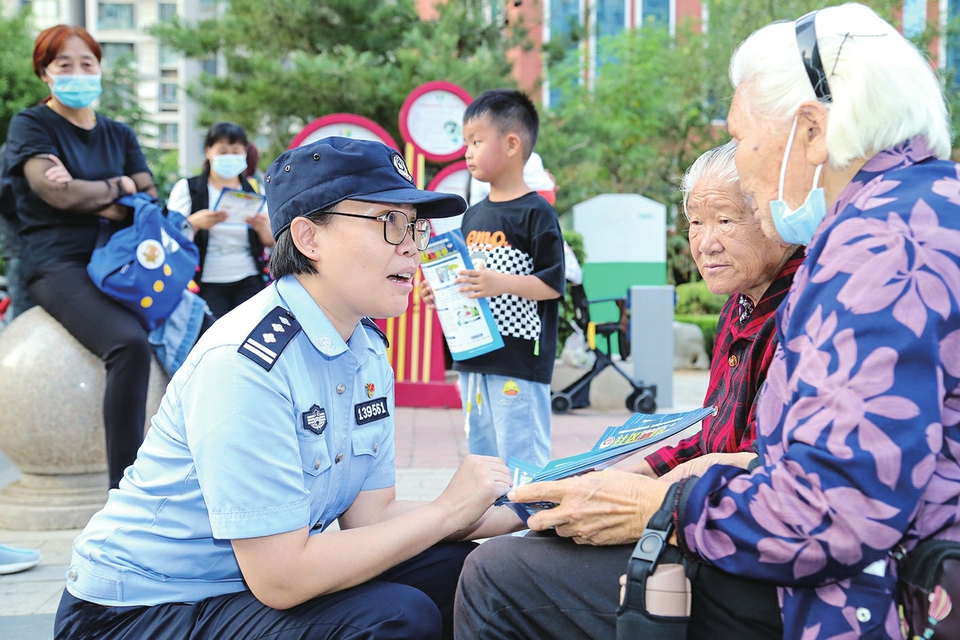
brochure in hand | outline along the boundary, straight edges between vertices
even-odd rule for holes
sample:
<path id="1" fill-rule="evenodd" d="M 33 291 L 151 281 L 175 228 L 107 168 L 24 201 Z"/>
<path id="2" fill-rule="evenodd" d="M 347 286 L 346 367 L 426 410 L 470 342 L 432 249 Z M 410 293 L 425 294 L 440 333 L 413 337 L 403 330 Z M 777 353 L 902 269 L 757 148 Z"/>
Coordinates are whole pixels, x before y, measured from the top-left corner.
<path id="1" fill-rule="evenodd" d="M 421 271 L 433 290 L 435 306 L 442 330 L 454 360 L 465 360 L 501 348 L 504 344 L 486 298 L 473 299 L 460 292 L 455 280 L 459 270 L 474 268 L 460 230 L 456 229 L 433 237 L 422 254 Z"/>
<path id="2" fill-rule="evenodd" d="M 251 192 L 228 188 L 223 188 L 212 210 L 217 211 L 224 211 L 229 215 L 223 223 L 246 224 L 246 218 L 256 215 L 263 207 L 266 200 L 265 196 Z"/>
<path id="3" fill-rule="evenodd" d="M 550 461 L 542 468 L 514 458 L 509 461 L 514 487 L 533 482 L 552 481 L 606 468 L 642 450 L 657 444 L 693 426 L 718 409 L 714 406 L 681 413 L 652 415 L 636 413 L 622 425 L 607 428 L 590 451 L 572 456 Z M 494 504 L 510 506 L 525 523 L 529 516 L 543 509 L 556 507 L 552 502 L 515 503 L 502 496 Z"/>

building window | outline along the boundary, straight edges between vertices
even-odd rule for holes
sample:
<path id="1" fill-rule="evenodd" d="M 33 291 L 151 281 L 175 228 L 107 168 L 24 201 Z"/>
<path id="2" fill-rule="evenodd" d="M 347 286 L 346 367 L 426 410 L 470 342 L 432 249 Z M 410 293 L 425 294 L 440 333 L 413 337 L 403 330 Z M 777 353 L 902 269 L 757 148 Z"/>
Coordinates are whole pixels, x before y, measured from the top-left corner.
<path id="1" fill-rule="evenodd" d="M 952 88 L 956 90 L 960 89 L 960 73 L 957 72 L 960 70 L 960 34 L 955 33 L 954 30 L 948 29 L 946 37 L 946 50 L 945 60 L 941 61 L 943 66 L 953 71 L 952 84 Z M 960 2 L 952 0 L 948 4 L 947 8 L 946 25 L 956 24 L 958 19 L 960 19 Z"/>
<path id="2" fill-rule="evenodd" d="M 168 82 L 162 82 L 160 86 L 160 107 L 165 110 L 176 109 L 178 101 L 178 87 L 176 83 Z"/>
<path id="3" fill-rule="evenodd" d="M 605 48 L 604 38 L 617 35 L 624 30 L 626 13 L 624 0 L 598 0 L 596 4 L 596 31 L 597 41 L 596 48 L 598 57 L 596 64 L 597 70 L 605 63 L 611 62 Z"/>
<path id="4" fill-rule="evenodd" d="M 211 57 L 201 61 L 201 70 L 202 72 L 212 76 L 216 76 L 218 71 L 218 66 L 216 57 Z"/>
<path id="5" fill-rule="evenodd" d="M 159 62 L 161 66 L 166 67 L 176 66 L 179 61 L 179 55 L 176 49 L 161 43 L 159 46 Z"/>
<path id="6" fill-rule="evenodd" d="M 649 25 L 653 20 L 658 26 L 670 28 L 670 0 L 643 0 L 642 5 L 642 15 L 643 25 Z"/>
<path id="7" fill-rule="evenodd" d="M 903 35 L 909 38 L 914 38 L 920 36 L 923 32 L 926 26 L 927 14 L 927 0 L 904 0 L 903 4 L 902 19 L 902 27 Z"/>
<path id="8" fill-rule="evenodd" d="M 179 125 L 175 123 L 159 123 L 159 142 L 162 147 L 178 146 Z"/>
<path id="9" fill-rule="evenodd" d="M 582 23 L 580 13 L 580 0 L 550 0 L 550 18 L 549 23 L 551 40 L 568 40 L 565 61 L 571 56 L 577 56 L 578 43 L 571 38 L 575 28 Z M 548 98 L 549 106 L 556 106 L 560 104 L 561 94 L 559 87 L 551 86 Z"/>
<path id="10" fill-rule="evenodd" d="M 133 29 L 135 24 L 134 17 L 134 4 L 100 3 L 98 9 L 98 28 L 102 30 L 121 29 Z"/>
<path id="11" fill-rule="evenodd" d="M 135 58 L 134 43 L 127 43 L 100 42 L 103 56 L 102 62 L 105 67 L 116 69 L 124 63 L 132 63 Z"/>
<path id="12" fill-rule="evenodd" d="M 158 8 L 158 19 L 160 23 L 171 22 L 177 17 L 177 7 L 176 3 L 159 3 Z"/>

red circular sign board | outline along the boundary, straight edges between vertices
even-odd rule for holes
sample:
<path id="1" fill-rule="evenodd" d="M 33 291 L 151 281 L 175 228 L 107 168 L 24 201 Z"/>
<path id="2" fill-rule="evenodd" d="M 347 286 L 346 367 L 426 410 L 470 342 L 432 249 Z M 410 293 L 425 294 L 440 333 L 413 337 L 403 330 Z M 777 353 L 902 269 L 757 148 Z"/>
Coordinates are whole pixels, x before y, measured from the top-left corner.
<path id="1" fill-rule="evenodd" d="M 379 141 L 399 151 L 400 147 L 385 129 L 371 120 L 359 115 L 343 113 L 337 113 L 318 118 L 309 123 L 291 142 L 287 149 L 295 148 L 327 137 L 336 136 L 366 140 Z"/>
<path id="2" fill-rule="evenodd" d="M 414 145 L 415 150 L 433 162 L 450 162 L 464 155 L 465 149 L 462 133 L 463 114 L 472 99 L 469 93 L 457 85 L 444 81 L 433 81 L 419 86 L 408 95 L 401 108 L 399 120 L 400 131 L 404 140 Z"/>

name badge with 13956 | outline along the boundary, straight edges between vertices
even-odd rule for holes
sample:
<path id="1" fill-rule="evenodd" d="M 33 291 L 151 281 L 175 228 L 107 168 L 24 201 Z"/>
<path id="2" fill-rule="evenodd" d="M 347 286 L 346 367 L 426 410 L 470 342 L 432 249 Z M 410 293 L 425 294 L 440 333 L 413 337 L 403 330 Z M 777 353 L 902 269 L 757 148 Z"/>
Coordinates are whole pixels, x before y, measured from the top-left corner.
<path id="1" fill-rule="evenodd" d="M 382 419 L 389 416 L 386 397 L 380 397 L 354 406 L 357 425 L 362 425 L 374 421 Z"/>

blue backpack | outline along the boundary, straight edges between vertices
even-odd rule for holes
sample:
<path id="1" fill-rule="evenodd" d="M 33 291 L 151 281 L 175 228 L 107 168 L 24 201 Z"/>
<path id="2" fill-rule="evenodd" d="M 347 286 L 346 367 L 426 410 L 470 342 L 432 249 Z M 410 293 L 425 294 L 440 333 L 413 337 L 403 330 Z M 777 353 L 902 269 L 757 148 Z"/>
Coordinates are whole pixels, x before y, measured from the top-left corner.
<path id="1" fill-rule="evenodd" d="M 197 246 L 180 232 L 186 219 L 177 212 L 168 211 L 166 215 L 157 201 L 147 194 L 138 193 L 122 197 L 118 202 L 133 208 L 134 221 L 132 225 L 114 233 L 103 247 L 95 249 L 87 268 L 88 273 L 98 288 L 134 312 L 146 330 L 154 330 L 167 319 L 181 302 L 183 291 L 194 276 L 199 260 Z"/>

